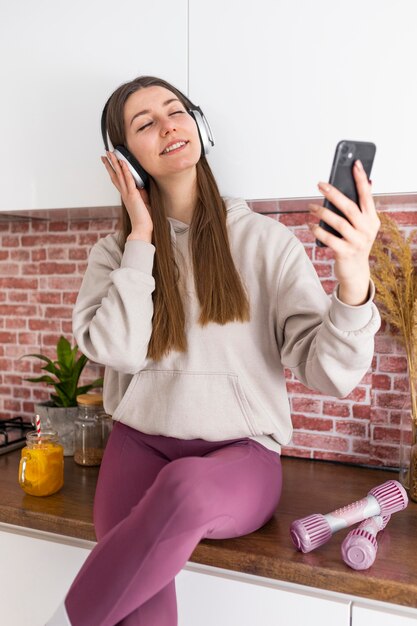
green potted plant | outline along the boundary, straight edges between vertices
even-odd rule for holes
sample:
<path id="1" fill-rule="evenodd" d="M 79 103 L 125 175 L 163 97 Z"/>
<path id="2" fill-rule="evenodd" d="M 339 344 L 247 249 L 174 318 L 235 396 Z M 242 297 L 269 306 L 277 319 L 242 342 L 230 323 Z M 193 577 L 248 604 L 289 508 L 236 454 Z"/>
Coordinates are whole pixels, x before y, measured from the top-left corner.
<path id="1" fill-rule="evenodd" d="M 83 354 L 78 355 L 78 346 L 76 345 L 72 348 L 70 342 L 62 335 L 57 342 L 56 351 L 56 360 L 52 360 L 43 354 L 31 354 L 25 355 L 21 358 L 34 357 L 47 363 L 41 368 L 49 373 L 33 378 L 25 378 L 29 382 L 39 382 L 51 385 L 56 393 L 51 393 L 50 400 L 46 402 L 35 404 L 35 413 L 39 414 L 42 427 L 47 428 L 52 428 L 57 431 L 66 456 L 71 456 L 74 452 L 73 442 L 74 420 L 78 413 L 77 396 L 85 393 L 94 388 L 103 387 L 103 378 L 97 379 L 87 385 L 79 386 L 79 380 L 83 370 L 89 359 Z"/>

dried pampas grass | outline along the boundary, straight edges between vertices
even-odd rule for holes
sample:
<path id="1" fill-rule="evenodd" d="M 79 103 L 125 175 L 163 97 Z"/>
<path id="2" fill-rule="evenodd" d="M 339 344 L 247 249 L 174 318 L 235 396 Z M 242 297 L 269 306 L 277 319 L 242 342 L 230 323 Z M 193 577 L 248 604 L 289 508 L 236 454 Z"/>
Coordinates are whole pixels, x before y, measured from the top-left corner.
<path id="1" fill-rule="evenodd" d="M 380 213 L 381 226 L 379 234 L 370 253 L 374 260 L 371 269 L 371 274 L 375 284 L 377 293 L 377 299 L 381 312 L 382 317 L 393 327 L 399 331 L 399 338 L 405 349 L 407 360 L 414 426 L 417 426 L 417 396 L 416 392 L 417 360 L 417 274 L 413 265 L 411 242 L 417 234 L 417 230 L 413 231 L 405 238 L 399 229 L 395 221 L 385 213 Z"/>

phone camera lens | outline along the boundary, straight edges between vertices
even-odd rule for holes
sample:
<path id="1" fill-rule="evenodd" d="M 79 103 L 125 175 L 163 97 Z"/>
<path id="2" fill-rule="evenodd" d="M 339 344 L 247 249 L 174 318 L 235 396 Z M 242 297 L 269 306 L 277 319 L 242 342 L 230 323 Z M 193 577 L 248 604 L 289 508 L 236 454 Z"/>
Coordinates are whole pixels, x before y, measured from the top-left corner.
<path id="1" fill-rule="evenodd" d="M 348 150 L 348 148 L 347 144 L 344 144 L 341 149 L 341 151 L 344 155 Z"/>

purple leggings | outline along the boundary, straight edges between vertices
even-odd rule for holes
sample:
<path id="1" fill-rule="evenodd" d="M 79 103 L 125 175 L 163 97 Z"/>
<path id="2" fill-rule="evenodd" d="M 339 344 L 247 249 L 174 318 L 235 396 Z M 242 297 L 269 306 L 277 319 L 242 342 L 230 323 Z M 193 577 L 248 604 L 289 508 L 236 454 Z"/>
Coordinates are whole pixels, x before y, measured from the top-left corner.
<path id="1" fill-rule="evenodd" d="M 273 515 L 280 498 L 282 481 L 280 455 L 248 438 L 223 441 L 187 440 L 144 434 L 119 422 L 115 422 L 101 465 L 94 503 L 94 524 L 98 542 L 79 571 L 65 599 L 66 610 L 73 626 L 177 626 L 177 610 L 174 576 L 183 568 L 201 538 L 222 539 L 245 535 L 262 527 Z"/>

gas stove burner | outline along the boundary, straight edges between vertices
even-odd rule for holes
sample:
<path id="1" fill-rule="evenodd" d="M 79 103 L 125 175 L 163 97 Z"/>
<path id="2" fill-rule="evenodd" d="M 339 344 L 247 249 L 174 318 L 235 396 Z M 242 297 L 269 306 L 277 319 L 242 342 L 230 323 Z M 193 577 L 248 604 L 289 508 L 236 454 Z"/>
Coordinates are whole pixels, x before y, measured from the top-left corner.
<path id="1" fill-rule="evenodd" d="M 25 445 L 27 432 L 34 431 L 33 425 L 29 422 L 25 422 L 21 416 L 17 416 L 6 420 L 0 420 L 0 455 L 13 450 L 21 448 Z"/>

